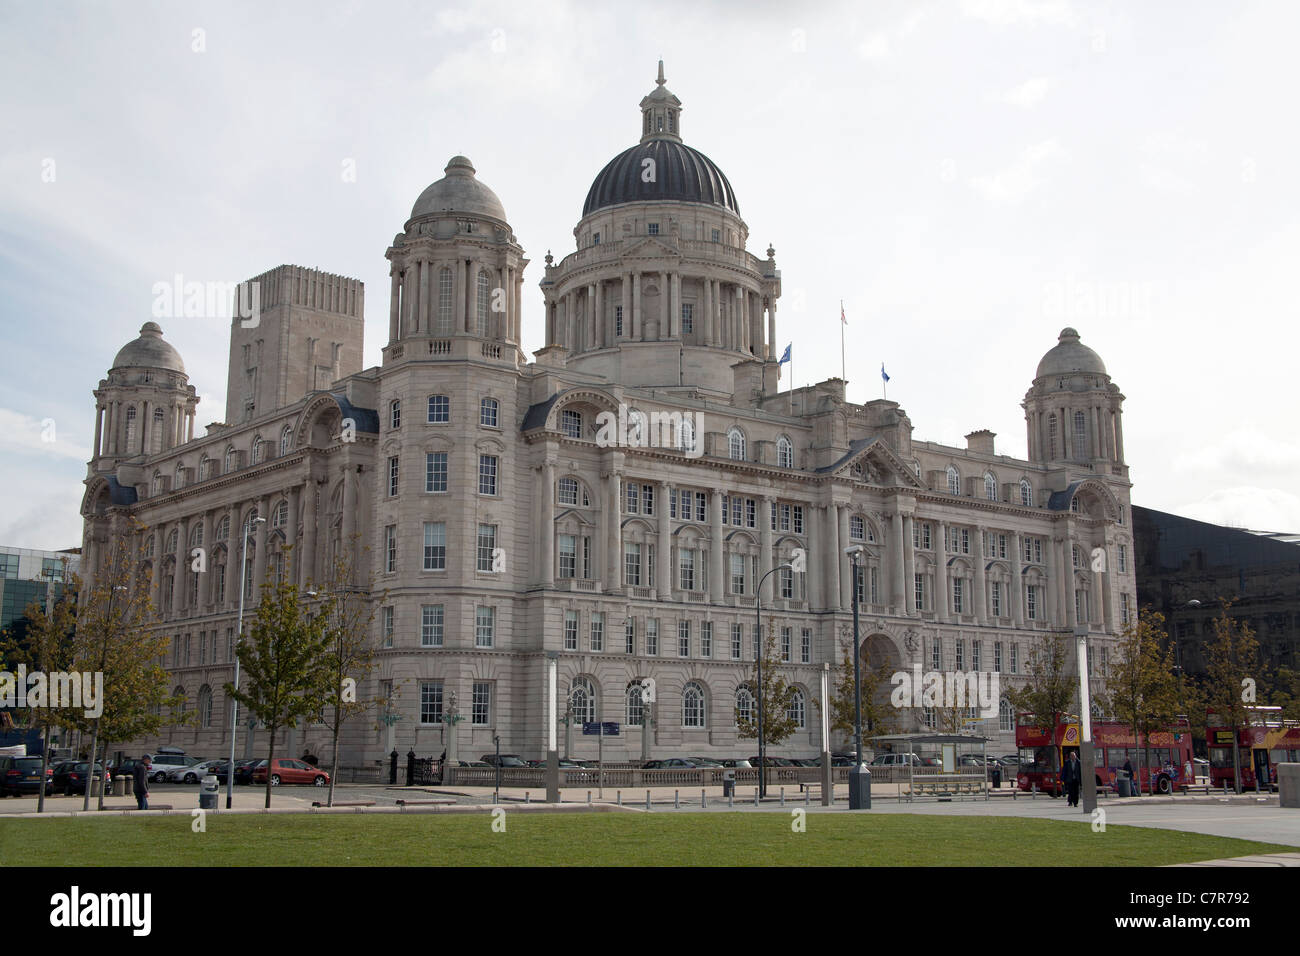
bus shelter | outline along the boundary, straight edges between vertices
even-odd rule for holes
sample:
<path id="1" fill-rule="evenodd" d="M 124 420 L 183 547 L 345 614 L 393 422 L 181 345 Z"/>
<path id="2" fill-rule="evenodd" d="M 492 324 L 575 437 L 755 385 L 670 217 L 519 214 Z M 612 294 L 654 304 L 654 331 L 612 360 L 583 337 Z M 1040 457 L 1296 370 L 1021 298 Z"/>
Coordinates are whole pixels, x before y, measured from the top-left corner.
<path id="1" fill-rule="evenodd" d="M 941 769 L 938 775 L 925 775 L 928 779 L 919 788 L 938 796 L 959 795 L 966 793 L 974 795 L 977 783 L 986 800 L 990 792 L 986 747 L 989 737 L 971 734 L 935 733 L 931 732 L 882 735 L 871 738 L 873 743 L 888 745 L 896 752 L 914 753 L 916 745 L 939 745 L 941 754 Z M 982 764 L 980 774 L 965 774 L 958 772 L 963 747 L 971 748 L 965 753 L 973 753 L 977 744 Z M 913 761 L 908 759 L 908 803 L 918 792 Z"/>

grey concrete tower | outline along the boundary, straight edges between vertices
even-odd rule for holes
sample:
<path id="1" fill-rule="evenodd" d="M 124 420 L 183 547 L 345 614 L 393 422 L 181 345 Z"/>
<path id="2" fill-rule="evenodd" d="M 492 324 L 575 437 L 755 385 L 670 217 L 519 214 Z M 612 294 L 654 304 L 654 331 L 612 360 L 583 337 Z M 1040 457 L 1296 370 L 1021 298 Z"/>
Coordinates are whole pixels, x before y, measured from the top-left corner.
<path id="1" fill-rule="evenodd" d="M 774 346 L 776 302 L 782 289 L 772 247 L 763 260 L 746 251 L 748 231 L 729 180 L 711 159 L 681 141 L 681 101 L 666 88 L 661 61 L 655 89 L 641 100 L 641 141 L 612 159 L 594 179 L 574 233 L 577 249 L 557 263 L 549 255 L 542 285 L 545 300 L 547 348 L 538 353 L 542 364 L 562 365 L 624 384 L 709 391 L 749 404 L 775 389 L 778 368 Z"/>

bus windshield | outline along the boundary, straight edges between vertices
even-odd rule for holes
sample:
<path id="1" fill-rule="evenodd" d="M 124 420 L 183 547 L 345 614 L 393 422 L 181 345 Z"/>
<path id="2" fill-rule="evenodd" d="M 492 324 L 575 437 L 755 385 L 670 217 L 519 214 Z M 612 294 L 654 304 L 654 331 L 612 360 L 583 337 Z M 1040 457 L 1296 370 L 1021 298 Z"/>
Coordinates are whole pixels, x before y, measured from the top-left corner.
<path id="1" fill-rule="evenodd" d="M 1054 773 L 1058 771 L 1057 760 L 1057 748 L 1050 746 L 1042 746 L 1040 747 L 1022 747 L 1019 751 L 1020 759 L 1019 772 L 1025 772 Z"/>

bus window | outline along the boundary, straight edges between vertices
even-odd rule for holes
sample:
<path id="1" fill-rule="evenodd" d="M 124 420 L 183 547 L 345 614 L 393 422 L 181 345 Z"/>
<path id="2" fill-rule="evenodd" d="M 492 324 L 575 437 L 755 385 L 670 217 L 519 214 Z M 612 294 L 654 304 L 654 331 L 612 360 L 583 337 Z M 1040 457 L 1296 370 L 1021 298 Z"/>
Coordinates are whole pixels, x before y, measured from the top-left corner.
<path id="1" fill-rule="evenodd" d="M 1226 769 L 1230 769 L 1234 766 L 1230 747 L 1211 747 L 1207 749 L 1211 768 Z"/>
<path id="2" fill-rule="evenodd" d="M 1055 773 L 1060 769 L 1057 765 L 1055 747 L 1045 746 L 1030 748 L 1019 748 L 1020 759 L 1019 772 Z"/>

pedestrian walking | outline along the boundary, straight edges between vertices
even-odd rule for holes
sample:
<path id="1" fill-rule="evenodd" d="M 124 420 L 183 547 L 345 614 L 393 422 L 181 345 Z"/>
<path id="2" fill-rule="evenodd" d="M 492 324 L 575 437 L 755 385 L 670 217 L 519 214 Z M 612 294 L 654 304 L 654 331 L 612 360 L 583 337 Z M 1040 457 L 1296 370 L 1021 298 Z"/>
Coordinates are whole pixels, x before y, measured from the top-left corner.
<path id="1" fill-rule="evenodd" d="M 1131 759 L 1126 758 L 1123 769 L 1130 781 L 1130 795 L 1136 795 L 1137 778 L 1132 765 Z"/>
<path id="2" fill-rule="evenodd" d="M 134 785 L 134 792 L 137 802 L 137 810 L 148 810 L 148 783 L 151 766 L 150 758 L 146 755 L 134 763 L 132 770 Z"/>
<path id="3" fill-rule="evenodd" d="M 1061 770 L 1061 780 L 1066 793 L 1069 806 L 1074 807 L 1078 806 L 1082 775 L 1077 752 L 1071 751 L 1065 767 Z"/>

